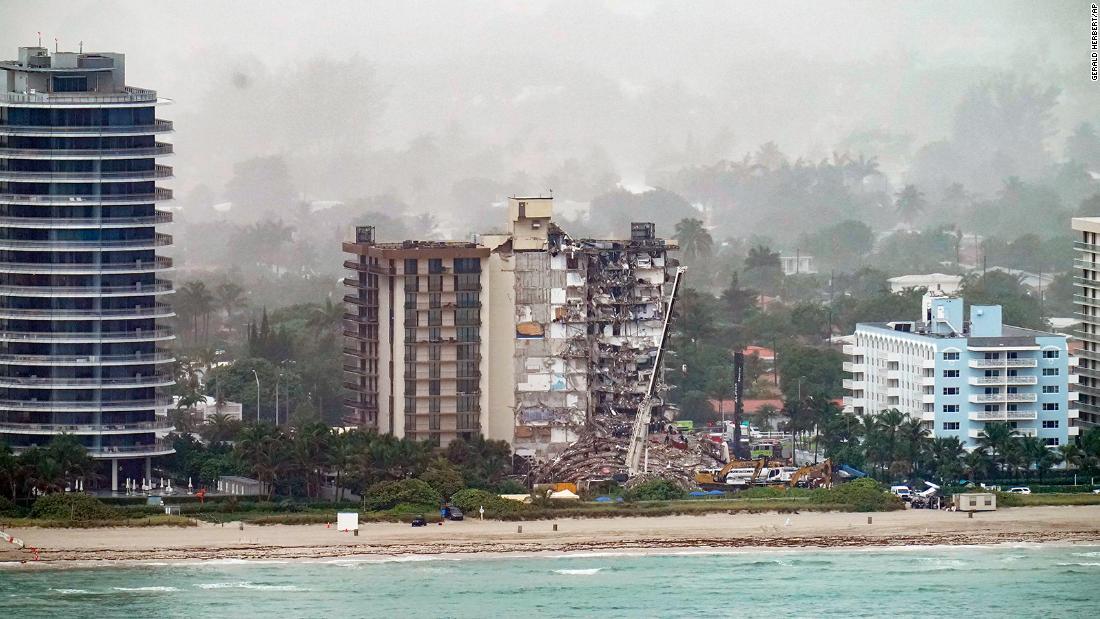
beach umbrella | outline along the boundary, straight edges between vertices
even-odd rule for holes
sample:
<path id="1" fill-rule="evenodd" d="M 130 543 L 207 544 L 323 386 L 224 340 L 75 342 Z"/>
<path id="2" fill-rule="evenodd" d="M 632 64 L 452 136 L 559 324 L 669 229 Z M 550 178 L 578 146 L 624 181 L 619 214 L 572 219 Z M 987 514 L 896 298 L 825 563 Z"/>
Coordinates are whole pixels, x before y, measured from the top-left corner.
<path id="1" fill-rule="evenodd" d="M 165 482 L 164 483 L 164 478 L 160 478 L 159 481 L 160 481 L 159 488 L 164 488 Z"/>

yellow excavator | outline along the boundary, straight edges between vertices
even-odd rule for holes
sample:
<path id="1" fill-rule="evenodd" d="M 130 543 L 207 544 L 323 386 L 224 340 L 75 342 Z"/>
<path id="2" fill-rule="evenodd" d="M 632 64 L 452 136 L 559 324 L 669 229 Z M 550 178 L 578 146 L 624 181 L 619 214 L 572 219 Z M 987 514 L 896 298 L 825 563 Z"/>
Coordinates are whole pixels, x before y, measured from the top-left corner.
<path id="1" fill-rule="evenodd" d="M 816 465 L 806 465 L 801 467 L 791 475 L 787 485 L 790 488 L 794 488 L 805 479 L 805 485 L 812 487 L 823 486 L 831 486 L 833 477 L 833 470 L 830 458 Z"/>
<path id="2" fill-rule="evenodd" d="M 698 470 L 695 475 L 695 482 L 704 488 L 711 487 L 725 488 L 728 474 L 735 469 L 745 469 L 752 468 L 753 472 L 747 483 L 750 487 L 756 480 L 765 467 L 783 466 L 781 461 L 770 461 L 765 458 L 760 458 L 755 460 L 732 460 L 720 469 L 716 471 L 710 470 Z"/>

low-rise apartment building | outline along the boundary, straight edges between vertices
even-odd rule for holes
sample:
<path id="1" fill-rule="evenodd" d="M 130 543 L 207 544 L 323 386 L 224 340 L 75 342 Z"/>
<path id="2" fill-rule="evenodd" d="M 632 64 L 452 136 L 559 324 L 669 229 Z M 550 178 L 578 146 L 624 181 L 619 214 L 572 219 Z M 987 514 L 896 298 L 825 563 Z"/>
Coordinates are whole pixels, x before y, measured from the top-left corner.
<path id="1" fill-rule="evenodd" d="M 969 320 L 964 319 L 964 299 L 930 293 L 924 296 L 919 319 L 857 324 L 853 344 L 845 345 L 845 412 L 861 415 L 896 409 L 922 421 L 933 437 L 958 437 L 969 449 L 974 447 L 987 422 L 1006 422 L 1022 435 L 1036 436 L 1052 447 L 1066 444 L 1078 431 L 1077 392 L 1070 389 L 1077 384 L 1076 358 L 1070 356 L 1065 335 L 1004 325 L 1000 306 L 970 306 Z"/>

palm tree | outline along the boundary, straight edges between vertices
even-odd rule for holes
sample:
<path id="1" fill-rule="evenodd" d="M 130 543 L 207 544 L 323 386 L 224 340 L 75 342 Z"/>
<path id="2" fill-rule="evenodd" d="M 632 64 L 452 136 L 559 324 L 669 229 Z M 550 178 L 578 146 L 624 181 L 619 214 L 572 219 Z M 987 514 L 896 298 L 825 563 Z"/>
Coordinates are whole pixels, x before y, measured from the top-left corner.
<path id="1" fill-rule="evenodd" d="M 919 191 L 915 185 L 907 184 L 896 196 L 896 209 L 902 220 L 908 223 L 912 223 L 917 216 L 925 210 L 927 203 L 923 194 Z"/>
<path id="2" fill-rule="evenodd" d="M 345 307 L 340 303 L 333 303 L 330 298 L 326 298 L 324 305 L 317 305 L 310 308 L 310 312 L 307 320 L 307 324 L 316 334 L 328 334 L 337 332 L 341 329 L 345 312 Z"/>
<path id="3" fill-rule="evenodd" d="M 904 454 L 904 458 L 908 463 L 909 476 L 913 474 L 919 459 L 925 452 L 929 438 L 927 430 L 921 420 L 907 417 L 898 429 L 903 441 L 901 452 Z"/>
<path id="4" fill-rule="evenodd" d="M 289 463 L 286 438 L 280 430 L 270 424 L 261 423 L 248 425 L 241 434 L 240 440 L 235 445 L 234 452 L 237 457 L 251 472 L 259 480 L 267 484 L 269 501 L 274 491 L 274 484 L 288 468 Z"/>
<path id="5" fill-rule="evenodd" d="M 1081 448 L 1071 443 L 1059 447 L 1060 454 L 1067 467 L 1076 470 L 1083 468 L 1085 461 L 1085 454 Z"/>
<path id="6" fill-rule="evenodd" d="M 332 434 L 328 426 L 322 423 L 311 423 L 295 430 L 292 442 L 292 456 L 298 469 L 305 477 L 307 497 L 314 498 L 319 494 L 324 468 L 327 461 L 332 439 Z"/>
<path id="7" fill-rule="evenodd" d="M 992 460 L 1001 472 L 1004 472 L 1005 457 L 1010 448 L 1014 438 L 1017 434 L 1016 430 L 1012 428 L 1005 422 L 988 422 L 978 436 L 978 448 L 988 452 Z"/>
<path id="8" fill-rule="evenodd" d="M 987 452 L 982 449 L 974 449 L 965 455 L 963 459 L 964 470 L 971 481 L 984 478 L 988 475 L 990 469 L 993 463 Z"/>
<path id="9" fill-rule="evenodd" d="M 706 229 L 702 220 L 691 218 L 681 220 L 675 227 L 675 231 L 686 261 L 693 262 L 700 258 L 707 259 L 712 255 L 713 247 L 713 240 L 709 233 Z"/>
<path id="10" fill-rule="evenodd" d="M 939 437 L 926 442 L 925 450 L 928 463 L 933 470 L 933 474 L 937 480 L 943 483 L 958 479 L 964 468 L 963 461 L 966 451 L 964 446 L 958 437 Z"/>
<path id="11" fill-rule="evenodd" d="M 745 260 L 745 270 L 772 268 L 781 269 L 780 254 L 763 245 L 751 247 Z"/>
<path id="12" fill-rule="evenodd" d="M 214 298 L 202 281 L 195 280 L 183 284 L 177 291 L 175 300 L 177 313 L 183 318 L 190 318 L 191 324 L 192 344 L 198 342 L 200 321 L 203 326 L 202 332 L 205 339 L 209 334 L 209 317 L 213 307 Z"/>
<path id="13" fill-rule="evenodd" d="M 882 441 L 884 463 L 889 473 L 894 473 L 894 465 L 900 459 L 899 446 L 899 438 L 902 432 L 902 426 L 909 417 L 895 408 L 883 411 L 877 418 L 877 423 Z"/>
<path id="14" fill-rule="evenodd" d="M 211 443 L 219 443 L 234 440 L 240 432 L 240 422 L 226 414 L 222 413 L 215 413 L 214 415 L 210 415 L 200 430 L 200 434 Z"/>
<path id="15" fill-rule="evenodd" d="M 225 312 L 225 318 L 230 325 L 234 324 L 233 317 L 235 312 L 244 306 L 244 301 L 245 289 L 235 282 L 226 280 L 220 283 L 215 287 L 214 294 L 221 310 Z"/>
<path id="16" fill-rule="evenodd" d="M 17 483 L 19 468 L 17 460 L 10 448 L 6 442 L 0 442 L 0 482 L 11 491 L 7 496 L 12 499 L 17 498 Z"/>

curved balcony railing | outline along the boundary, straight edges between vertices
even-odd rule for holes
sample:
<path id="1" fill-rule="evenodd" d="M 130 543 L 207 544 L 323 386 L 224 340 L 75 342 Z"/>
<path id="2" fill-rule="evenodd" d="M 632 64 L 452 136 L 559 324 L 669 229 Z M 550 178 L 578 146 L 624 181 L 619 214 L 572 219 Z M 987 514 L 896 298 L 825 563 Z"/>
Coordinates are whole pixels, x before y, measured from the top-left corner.
<path id="1" fill-rule="evenodd" d="M 0 238 L 0 249 L 27 250 L 65 250 L 82 251 L 153 249 L 172 245 L 172 236 L 167 234 L 156 234 L 152 237 L 143 239 L 120 239 L 74 240 L 63 239 L 49 240 L 17 240 Z"/>
<path id="2" fill-rule="evenodd" d="M 93 424 L 59 424 L 23 423 L 0 421 L 0 432 L 28 434 L 53 434 L 58 433 L 81 434 L 99 434 L 158 431 L 170 431 L 174 429 L 173 425 L 168 419 L 148 422 Z"/>
<path id="3" fill-rule="evenodd" d="M 172 178 L 174 174 L 171 166 L 157 164 L 153 170 L 127 171 L 92 171 L 70 172 L 55 172 L 0 170 L 0 181 L 41 182 L 64 182 L 69 181 L 78 182 L 113 181 L 136 181 Z"/>
<path id="4" fill-rule="evenodd" d="M 57 308 L 36 309 L 18 308 L 6 308 L 0 307 L 0 318 L 60 320 L 95 320 L 109 318 L 169 318 L 175 315 L 171 306 L 166 304 L 158 304 L 153 306 L 110 309 L 79 309 Z"/>
<path id="5" fill-rule="evenodd" d="M 174 353 L 168 352 L 131 354 L 123 355 L 41 355 L 19 354 L 0 354 L 0 365 L 69 366 L 97 366 L 120 365 L 161 364 L 174 362 L 176 358 Z"/>
<path id="6" fill-rule="evenodd" d="M 0 262 L 0 273 L 13 273 L 36 274 L 50 273 L 57 274 L 114 274 L 139 273 L 170 270 L 173 266 L 172 258 L 158 257 L 153 260 L 116 263 L 101 263 L 97 264 L 85 263 L 26 263 Z"/>
<path id="7" fill-rule="evenodd" d="M 174 379 L 169 375 L 150 375 L 148 376 L 88 378 L 48 377 L 0 377 L 0 388 L 119 388 L 159 386 L 169 386 L 174 384 Z"/>
<path id="8" fill-rule="evenodd" d="M 93 411 L 110 411 L 143 410 L 169 407 L 173 403 L 169 397 L 152 399 L 120 401 L 49 401 L 27 400 L 0 400 L 0 410 L 35 411 L 68 412 Z"/>
<path id="9" fill-rule="evenodd" d="M 159 440 L 151 444 L 144 445 L 91 447 L 87 448 L 89 454 L 94 458 L 109 458 L 123 456 L 151 456 L 164 455 L 174 453 L 174 448 L 172 444 L 167 441 L 161 441 Z"/>
<path id="10" fill-rule="evenodd" d="M 136 296 L 163 294 L 169 294 L 174 292 L 171 282 L 160 280 L 155 283 L 124 286 L 16 286 L 0 285 L 0 296 L 66 297 Z"/>
<path id="11" fill-rule="evenodd" d="M 0 124 L 0 135 L 74 135 L 78 136 L 93 135 L 92 136 L 167 133 L 173 131 L 173 123 L 167 120 L 157 119 L 150 125 L 91 126 L 40 126 Z"/>
<path id="12" fill-rule="evenodd" d="M 0 103 L 17 105 L 28 104 L 73 105 L 123 103 L 155 103 L 159 101 L 155 90 L 127 86 L 119 93 L 92 94 L 84 93 L 18 93 L 12 92 L 0 93 Z"/>
<path id="13" fill-rule="evenodd" d="M 51 229 L 117 228 L 126 227 L 144 226 L 169 223 L 173 221 L 173 214 L 169 211 L 156 210 L 154 216 L 134 217 L 74 218 L 58 217 L 0 217 L 0 226 Z"/>
<path id="14" fill-rule="evenodd" d="M 148 157 L 165 156 L 173 154 L 173 144 L 157 142 L 155 146 L 149 147 L 98 149 L 37 149 L 15 148 L 0 148 L 0 158 L 41 159 L 75 159 Z"/>
<path id="15" fill-rule="evenodd" d="M 175 339 L 170 329 L 151 329 L 149 330 L 141 330 L 114 332 L 35 332 L 13 331 L 0 331 L 0 341 L 25 342 L 57 342 L 80 343 L 130 341 L 159 341 Z"/>
<path id="16" fill-rule="evenodd" d="M 153 193 L 141 194 L 97 195 L 40 195 L 0 193 L 0 203 L 28 204 L 46 206 L 87 206 L 118 204 L 140 204 L 172 200 L 174 195 L 171 190 L 157 187 Z"/>

